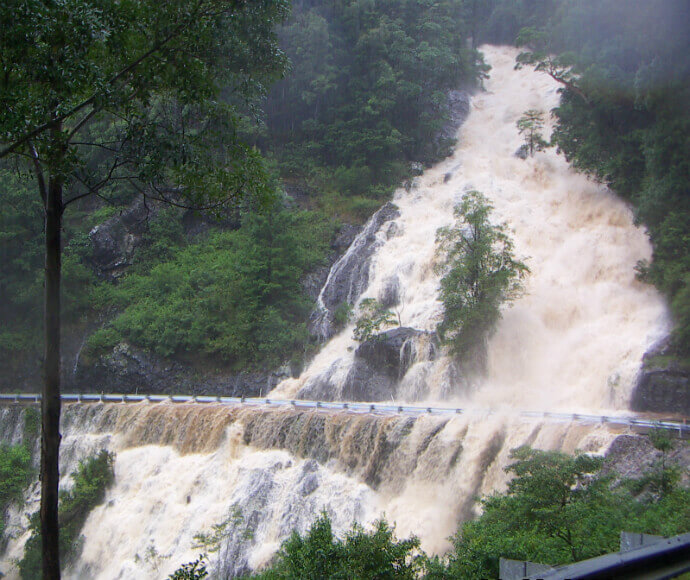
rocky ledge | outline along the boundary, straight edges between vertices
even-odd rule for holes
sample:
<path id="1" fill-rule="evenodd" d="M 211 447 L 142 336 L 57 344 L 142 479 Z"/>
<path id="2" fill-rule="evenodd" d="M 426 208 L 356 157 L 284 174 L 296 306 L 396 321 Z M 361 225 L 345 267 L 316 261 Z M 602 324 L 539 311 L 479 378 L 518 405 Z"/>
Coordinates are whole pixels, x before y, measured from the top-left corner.
<path id="1" fill-rule="evenodd" d="M 631 409 L 635 411 L 642 411 L 681 414 L 686 416 L 690 415 L 690 369 L 684 367 L 671 354 L 668 341 L 664 341 L 646 353 L 643 359 L 643 365 L 634 388 L 631 403 Z"/>

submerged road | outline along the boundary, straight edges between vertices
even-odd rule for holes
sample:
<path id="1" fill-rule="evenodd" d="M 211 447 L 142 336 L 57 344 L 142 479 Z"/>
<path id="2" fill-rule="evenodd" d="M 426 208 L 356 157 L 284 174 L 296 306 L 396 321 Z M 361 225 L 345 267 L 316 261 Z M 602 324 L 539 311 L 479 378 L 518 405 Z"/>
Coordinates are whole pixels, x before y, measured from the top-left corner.
<path id="1" fill-rule="evenodd" d="M 333 402 L 302 400 L 211 396 L 112 394 L 64 394 L 60 397 L 64 403 L 177 403 L 222 404 L 234 406 L 267 406 L 271 408 L 291 408 L 297 410 L 310 410 L 344 412 L 365 414 L 418 416 L 423 415 L 468 415 L 485 416 L 511 414 L 511 411 L 494 411 L 487 409 L 471 409 L 374 403 L 350 402 Z M 526 419 L 535 419 L 559 422 L 576 422 L 586 424 L 603 424 L 630 428 L 639 432 L 646 432 L 652 429 L 664 429 L 683 439 L 690 438 L 690 424 L 685 420 L 656 419 L 638 415 L 609 416 L 575 413 L 524 411 L 512 413 Z M 0 404 L 40 404 L 41 396 L 37 394 L 0 394 Z"/>

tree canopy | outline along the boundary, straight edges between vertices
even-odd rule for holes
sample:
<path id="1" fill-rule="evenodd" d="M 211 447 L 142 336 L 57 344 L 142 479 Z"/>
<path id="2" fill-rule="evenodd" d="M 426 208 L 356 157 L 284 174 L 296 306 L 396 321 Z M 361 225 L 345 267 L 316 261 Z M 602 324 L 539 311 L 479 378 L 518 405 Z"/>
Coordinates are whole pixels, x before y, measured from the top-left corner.
<path id="1" fill-rule="evenodd" d="M 505 225 L 492 224 L 489 217 L 492 208 L 481 192 L 471 191 L 464 195 L 462 201 L 455 209 L 456 223 L 451 227 L 441 228 L 437 234 L 438 250 L 441 258 L 439 269 L 442 273 L 440 298 L 443 304 L 443 319 L 438 326 L 439 335 L 449 345 L 452 352 L 462 360 L 469 361 L 475 358 L 482 358 L 485 341 L 500 318 L 500 308 L 503 303 L 512 301 L 519 296 L 523 288 L 522 281 L 529 271 L 526 265 L 514 257 L 512 242 L 506 232 Z"/>

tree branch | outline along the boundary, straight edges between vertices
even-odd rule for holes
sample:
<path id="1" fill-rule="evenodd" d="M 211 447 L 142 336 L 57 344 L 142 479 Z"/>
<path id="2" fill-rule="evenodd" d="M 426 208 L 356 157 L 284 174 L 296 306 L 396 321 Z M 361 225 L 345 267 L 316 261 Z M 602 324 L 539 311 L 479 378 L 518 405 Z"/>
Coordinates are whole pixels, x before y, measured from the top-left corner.
<path id="1" fill-rule="evenodd" d="M 47 200 L 47 190 L 45 180 L 38 153 L 33 143 L 29 143 L 29 146 L 33 163 L 40 194 L 45 207 Z"/>
<path id="2" fill-rule="evenodd" d="M 52 118 L 47 122 L 40 125 L 17 139 L 10 145 L 0 151 L 0 159 L 1 159 L 14 152 L 20 147 L 46 130 L 53 128 L 64 121 L 88 106 L 93 104 L 100 93 L 94 93 L 89 97 L 64 113 Z M 168 35 L 111 77 L 106 84 L 113 85 L 126 75 L 133 71 L 140 65 L 170 42 L 184 31 L 189 22 L 197 18 L 200 9 L 203 2 L 199 2 L 195 10 L 190 13 L 189 18 L 184 20 Z"/>

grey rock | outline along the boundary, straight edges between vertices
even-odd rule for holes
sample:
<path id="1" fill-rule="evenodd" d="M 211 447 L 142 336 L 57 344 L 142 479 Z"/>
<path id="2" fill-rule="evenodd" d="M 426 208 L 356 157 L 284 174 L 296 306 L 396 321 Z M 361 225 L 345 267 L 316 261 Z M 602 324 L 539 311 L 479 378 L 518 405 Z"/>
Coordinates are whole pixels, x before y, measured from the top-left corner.
<path id="1" fill-rule="evenodd" d="M 282 380 L 293 375 L 295 371 L 288 366 L 275 370 L 235 373 L 218 371 L 212 372 L 206 371 L 200 372 L 193 367 L 174 360 L 159 356 L 126 343 L 120 343 L 109 353 L 88 364 L 81 364 L 65 385 L 69 389 L 80 393 L 97 392 L 116 392 L 126 394 L 142 393 L 155 394 L 176 394 L 182 392 L 192 393 L 200 395 L 263 397 Z"/>
<path id="2" fill-rule="evenodd" d="M 381 207 L 370 219 L 359 234 L 354 238 L 347 251 L 332 267 L 319 296 L 320 305 L 312 314 L 309 326 L 311 334 L 324 341 L 331 337 L 335 333 L 334 320 L 334 312 L 342 303 L 354 304 L 368 285 L 371 260 L 375 252 L 386 239 L 382 232 L 385 224 L 395 219 L 400 215 L 399 210 L 394 204 L 388 202 Z"/>
<path id="3" fill-rule="evenodd" d="M 317 474 L 311 473 L 304 478 L 300 484 L 299 489 L 300 495 L 305 496 L 309 495 L 315 491 L 319 486 L 319 480 Z"/>
<path id="4" fill-rule="evenodd" d="M 349 224 L 343 224 L 331 245 L 331 250 L 330 257 L 327 264 L 316 269 L 306 275 L 301 281 L 301 285 L 306 295 L 313 301 L 317 300 L 326 281 L 331 268 L 336 261 L 345 253 L 362 228 Z"/>
<path id="5" fill-rule="evenodd" d="M 384 308 L 390 308 L 400 303 L 400 281 L 399 276 L 395 275 L 390 277 L 383 282 L 382 290 L 380 292 L 378 300 Z"/>
<path id="6" fill-rule="evenodd" d="M 662 458 L 662 453 L 654 447 L 648 437 L 640 435 L 626 435 L 617 436 L 607 450 L 602 471 L 603 475 L 612 474 L 617 480 L 624 479 L 640 479 L 652 470 Z M 690 485 L 690 445 L 687 441 L 673 440 L 673 447 L 667 454 L 666 463 L 669 467 L 674 464 L 680 467 L 681 477 L 680 484 L 686 486 Z"/>
<path id="7" fill-rule="evenodd" d="M 528 145 L 524 144 L 523 144 L 515 151 L 514 155 L 515 157 L 520 159 L 525 160 L 529 157 L 529 149 Z"/>
<path id="8" fill-rule="evenodd" d="M 411 174 L 414 176 L 419 176 L 423 174 L 424 170 L 424 165 L 420 162 L 410 162 L 409 165 Z"/>
<path id="9" fill-rule="evenodd" d="M 643 365 L 634 388 L 631 401 L 631 409 L 635 411 L 645 411 L 669 413 L 679 413 L 685 415 L 690 415 L 690 371 L 680 365 L 671 355 L 669 341 L 665 340 L 648 351 L 643 358 Z"/>
<path id="10" fill-rule="evenodd" d="M 465 121 L 470 113 L 471 97 L 470 92 L 463 90 L 451 90 L 448 94 L 448 99 L 447 104 L 449 116 L 448 122 L 443 128 L 439 136 L 439 140 L 443 139 L 448 140 L 454 139 L 458 129 Z"/>
<path id="11" fill-rule="evenodd" d="M 413 363 L 422 360 L 433 360 L 436 355 L 435 334 L 406 327 L 399 327 L 380 334 L 362 343 L 356 350 L 353 362 L 344 381 L 339 385 L 332 382 L 331 373 L 324 373 L 321 377 L 305 386 L 299 393 L 299 398 L 323 400 L 386 401 L 396 397 L 400 382 Z M 422 340 L 427 344 L 422 349 Z"/>
<path id="12" fill-rule="evenodd" d="M 145 205 L 143 198 L 137 198 L 132 204 L 118 215 L 114 216 L 92 229 L 89 236 L 93 246 L 93 253 L 91 259 L 91 264 L 102 277 L 113 279 L 121 276 L 126 268 L 130 263 L 135 249 L 141 245 L 147 225 L 147 221 L 156 210 Z"/>
<path id="13" fill-rule="evenodd" d="M 430 333 L 407 327 L 398 327 L 382 333 L 362 343 L 357 349 L 355 357 L 367 362 L 371 367 L 375 368 L 397 380 L 402 378 L 417 357 L 419 340 L 423 337 L 431 337 Z M 431 360 L 435 357 L 435 349 L 432 349 Z"/>

